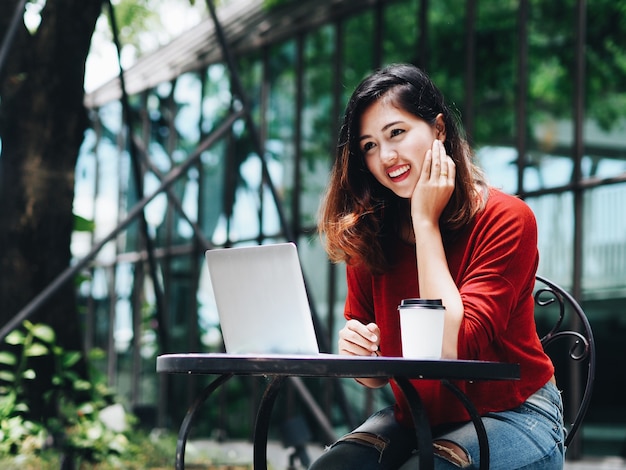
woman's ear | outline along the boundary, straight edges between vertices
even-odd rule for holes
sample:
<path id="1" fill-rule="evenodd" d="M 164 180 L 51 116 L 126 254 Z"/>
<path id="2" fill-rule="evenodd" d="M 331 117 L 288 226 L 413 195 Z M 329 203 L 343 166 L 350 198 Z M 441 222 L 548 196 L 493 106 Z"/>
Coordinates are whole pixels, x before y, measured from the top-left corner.
<path id="1" fill-rule="evenodd" d="M 446 133 L 446 129 L 443 115 L 444 114 L 440 113 L 436 116 L 435 122 L 436 138 L 441 141 L 445 143 Z"/>

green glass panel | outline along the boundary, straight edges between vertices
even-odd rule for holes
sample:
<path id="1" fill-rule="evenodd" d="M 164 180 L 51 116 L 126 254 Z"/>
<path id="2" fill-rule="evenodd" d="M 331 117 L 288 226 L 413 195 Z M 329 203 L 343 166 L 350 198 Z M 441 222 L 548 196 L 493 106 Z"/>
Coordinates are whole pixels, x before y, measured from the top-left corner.
<path id="1" fill-rule="evenodd" d="M 296 54 L 296 44 L 293 39 L 270 49 L 268 61 L 269 96 L 266 118 L 267 122 L 266 159 L 274 170 L 272 182 L 281 196 L 280 204 L 288 220 L 293 218 L 295 200 L 294 189 L 296 187 L 295 176 L 296 153 L 295 142 L 296 104 L 296 72 L 295 68 Z M 276 203 L 265 192 L 264 203 L 265 216 L 270 217 L 276 214 Z M 264 232 L 271 229 L 272 225 L 271 220 L 266 220 L 270 225 L 264 228 Z"/>
<path id="2" fill-rule="evenodd" d="M 326 25 L 306 37 L 304 48 L 303 107 L 300 111 L 302 120 L 301 137 L 302 160 L 300 170 L 301 175 L 299 200 L 300 204 L 300 224 L 305 229 L 314 230 L 321 195 L 327 185 L 330 166 L 334 157 L 334 139 L 338 120 L 334 117 L 333 88 L 333 67 L 335 39 L 334 28 Z"/>
<path id="3" fill-rule="evenodd" d="M 513 146 L 515 127 L 516 83 L 518 78 L 517 63 L 518 59 L 517 16 L 518 2 L 503 1 L 505 2 L 477 2 L 475 33 L 475 46 L 476 62 L 474 66 L 475 79 L 474 100 L 474 127 L 472 139 L 476 142 L 509 146 Z M 463 20 L 459 18 L 455 23 L 459 26 Z"/>
<path id="4" fill-rule="evenodd" d="M 459 26 L 464 23 L 465 13 L 464 2 L 448 1 L 428 2 L 427 18 L 428 26 L 427 38 L 428 42 L 426 71 L 437 86 L 444 94 L 449 105 L 463 112 L 465 92 L 465 75 L 466 39 L 464 28 Z"/>
<path id="5" fill-rule="evenodd" d="M 383 29 L 383 62 L 387 64 L 392 63 L 417 63 L 418 14 L 418 0 L 394 2 L 385 6 L 384 10 Z"/>
<path id="6" fill-rule="evenodd" d="M 375 39 L 374 29 L 375 19 L 373 10 L 368 10 L 362 13 L 348 18 L 343 24 L 344 30 L 344 35 L 343 64 L 344 68 L 341 79 L 344 91 L 343 95 L 342 104 L 344 107 L 348 100 L 354 89 L 367 73 L 371 72 L 374 66 L 374 37 Z"/>
<path id="7" fill-rule="evenodd" d="M 574 205 L 572 192 L 567 192 L 560 194 L 553 194 L 535 198 L 530 198 L 526 200 L 536 216 L 538 228 L 538 245 L 540 258 L 538 270 L 538 274 L 548 278 L 565 288 L 569 288 L 572 282 L 574 249 Z"/>
<path id="8" fill-rule="evenodd" d="M 586 191 L 584 195 L 582 265 L 583 269 L 582 284 L 584 292 L 596 298 L 610 298 L 616 296 L 622 297 L 626 296 L 626 217 L 621 216 L 626 206 L 626 185 L 622 184 L 603 186 Z"/>
<path id="9" fill-rule="evenodd" d="M 219 139 L 209 148 L 204 151 L 201 156 L 201 169 L 199 177 L 199 223 L 206 238 L 211 240 L 222 216 L 226 213 L 225 204 L 225 195 L 227 151 L 227 139 L 224 137 Z M 207 67 L 203 91 L 201 109 L 201 130 L 203 139 L 211 136 L 232 111 L 231 106 L 232 96 L 230 88 L 230 79 L 226 67 L 220 63 Z"/>
<path id="10" fill-rule="evenodd" d="M 517 2 L 477 2 L 474 44 L 477 63 L 473 64 L 475 85 L 472 91 L 474 99 L 472 110 L 465 110 L 463 118 L 466 123 L 470 119 L 474 126 L 469 136 L 475 148 L 479 164 L 484 170 L 491 184 L 510 193 L 517 192 L 518 181 L 516 163 L 518 158 L 515 144 L 517 73 L 518 44 L 517 37 Z M 455 93 L 463 92 L 464 85 L 455 78 L 453 88 Z M 455 22 L 456 26 L 462 24 L 465 12 Z M 462 55 L 465 46 L 461 46 L 457 51 Z M 457 102 L 464 108 L 464 98 Z M 462 40 L 461 36 L 457 35 L 458 40 Z"/>
<path id="11" fill-rule="evenodd" d="M 576 2 L 571 0 L 560 2 L 531 2 L 528 26 L 528 115 L 527 119 L 528 131 L 528 152 L 525 157 L 524 190 L 528 191 L 565 185 L 572 181 L 575 173 L 573 161 L 574 115 L 574 81 L 572 73 L 575 67 L 575 24 Z"/>

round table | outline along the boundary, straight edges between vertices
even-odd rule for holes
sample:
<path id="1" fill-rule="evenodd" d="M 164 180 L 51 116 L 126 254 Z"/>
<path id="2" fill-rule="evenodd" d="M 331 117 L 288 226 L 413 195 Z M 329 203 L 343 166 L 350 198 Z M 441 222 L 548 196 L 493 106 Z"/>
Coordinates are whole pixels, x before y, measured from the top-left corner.
<path id="1" fill-rule="evenodd" d="M 267 470 L 267 441 L 270 415 L 278 392 L 287 377 L 300 377 L 387 378 L 395 381 L 410 403 L 419 449 L 431 449 L 432 436 L 429 423 L 418 393 L 408 379 L 441 380 L 466 407 L 476 428 L 480 445 L 480 469 L 489 467 L 489 452 L 488 441 L 482 421 L 470 400 L 452 381 L 501 380 L 518 380 L 520 375 L 519 364 L 460 360 L 425 360 L 395 357 L 361 357 L 330 354 L 304 355 L 269 354 L 182 353 L 178 354 L 167 354 L 157 357 L 157 373 L 220 375 L 207 386 L 189 409 L 179 431 L 176 460 L 176 470 L 184 469 L 184 457 L 187 438 L 196 411 L 216 389 L 233 376 L 266 376 L 270 378 L 259 407 L 255 424 L 253 465 L 256 470 Z M 433 453 L 421 451 L 420 456 L 420 468 L 424 470 L 432 469 L 434 465 Z"/>

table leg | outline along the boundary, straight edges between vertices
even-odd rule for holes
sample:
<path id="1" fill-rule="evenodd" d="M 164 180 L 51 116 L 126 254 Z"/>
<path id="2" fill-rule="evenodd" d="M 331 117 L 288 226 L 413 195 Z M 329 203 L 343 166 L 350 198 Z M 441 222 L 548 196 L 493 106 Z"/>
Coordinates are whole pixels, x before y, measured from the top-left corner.
<path id="1" fill-rule="evenodd" d="M 261 400 L 259 407 L 255 424 L 255 428 L 253 440 L 253 466 L 254 470 L 267 470 L 267 447 L 269 423 L 274 403 L 279 391 L 285 380 L 285 376 L 273 376 L 270 380 Z"/>
<path id="2" fill-rule="evenodd" d="M 462 403 L 470 415 L 476 431 L 478 439 L 480 452 L 480 470 L 489 470 L 490 459 L 488 439 L 482 419 L 473 404 L 463 392 L 455 385 L 447 380 L 442 380 L 442 382 Z"/>
<path id="3" fill-rule="evenodd" d="M 411 384 L 409 380 L 403 377 L 394 377 L 394 380 L 401 389 L 409 404 L 416 432 L 417 441 L 419 452 L 419 470 L 430 470 L 434 469 L 434 458 L 432 444 L 432 433 L 426 412 L 423 407 L 421 399 L 417 391 Z"/>
<path id="4" fill-rule="evenodd" d="M 184 470 L 184 463 L 186 442 L 188 437 L 191 425 L 197 411 L 202 404 L 207 400 L 211 393 L 233 376 L 233 374 L 223 374 L 217 378 L 206 387 L 204 389 L 194 402 L 189 408 L 179 430 L 176 453 L 175 470 Z"/>

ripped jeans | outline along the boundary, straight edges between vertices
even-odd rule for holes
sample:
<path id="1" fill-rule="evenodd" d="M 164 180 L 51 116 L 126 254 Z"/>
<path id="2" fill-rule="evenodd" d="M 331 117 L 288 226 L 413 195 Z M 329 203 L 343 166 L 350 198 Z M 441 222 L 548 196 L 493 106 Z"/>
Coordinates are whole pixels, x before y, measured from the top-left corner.
<path id="1" fill-rule="evenodd" d="M 534 394 L 522 405 L 514 409 L 485 415 L 482 419 L 488 436 L 490 452 L 490 468 L 494 470 L 532 469 L 562 469 L 564 460 L 564 433 L 561 395 L 555 385 L 549 382 Z M 330 446 L 322 456 L 310 466 L 309 470 L 383 470 L 418 469 L 418 458 L 414 432 L 401 425 L 395 419 L 392 406 L 374 414 L 359 427 Z M 445 441 L 453 442 L 466 452 L 460 456 L 446 452 L 435 452 L 435 470 L 466 468 L 478 469 L 480 464 L 478 439 L 473 424 L 469 422 L 444 429 L 433 429 L 433 440 L 445 446 Z"/>

